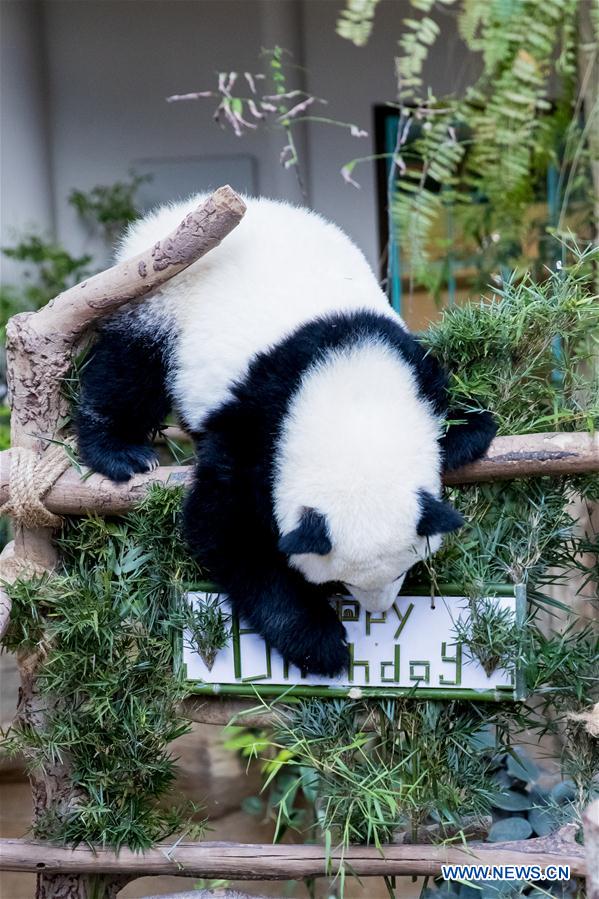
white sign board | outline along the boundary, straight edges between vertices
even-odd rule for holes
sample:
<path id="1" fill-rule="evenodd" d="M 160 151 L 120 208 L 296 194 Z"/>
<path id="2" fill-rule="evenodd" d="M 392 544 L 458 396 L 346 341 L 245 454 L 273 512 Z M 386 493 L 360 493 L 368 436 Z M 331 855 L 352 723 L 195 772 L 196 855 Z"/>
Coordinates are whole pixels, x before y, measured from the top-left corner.
<path id="1" fill-rule="evenodd" d="M 468 599 L 458 596 L 432 597 L 400 595 L 388 613 L 368 614 L 351 597 L 337 599 L 337 610 L 346 630 L 351 662 L 347 672 L 336 678 L 302 674 L 298 668 L 289 664 L 256 633 L 231 616 L 231 638 L 227 646 L 216 653 L 211 669 L 193 648 L 188 634 L 184 634 L 183 659 L 191 689 L 195 692 L 246 695 L 280 695 L 289 691 L 295 695 L 322 695 L 358 697 L 364 695 L 413 695 L 423 698 L 462 698 L 503 700 L 521 698 L 520 678 L 515 670 L 496 669 L 489 677 L 476 659 L 472 659 L 455 638 L 455 623 L 459 617 L 466 620 L 468 613 Z M 518 613 L 516 596 L 512 593 L 495 597 L 495 602 Z M 214 600 L 217 594 L 196 591 L 188 593 L 192 605 Z M 228 615 L 230 610 L 225 596 L 220 593 L 218 597 Z"/>

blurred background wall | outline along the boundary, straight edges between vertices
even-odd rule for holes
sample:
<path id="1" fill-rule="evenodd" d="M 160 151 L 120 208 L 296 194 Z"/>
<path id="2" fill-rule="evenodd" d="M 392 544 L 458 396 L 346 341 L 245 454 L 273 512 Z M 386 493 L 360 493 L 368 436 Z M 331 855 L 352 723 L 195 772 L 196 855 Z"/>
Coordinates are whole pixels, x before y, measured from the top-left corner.
<path id="1" fill-rule="evenodd" d="M 150 205 L 170 195 L 169 186 L 183 194 L 229 181 L 236 187 L 269 196 L 300 201 L 294 175 L 280 166 L 281 133 L 262 130 L 238 139 L 212 122 L 213 101 L 167 104 L 166 96 L 215 87 L 217 71 L 260 71 L 260 50 L 277 44 L 292 51 L 306 88 L 329 101 L 322 113 L 342 121 L 353 122 L 369 131 L 368 139 L 352 139 L 345 129 L 308 123 L 300 151 L 306 164 L 308 202 L 316 209 L 340 224 L 356 241 L 375 267 L 379 256 L 374 163 L 367 163 L 359 169 L 360 191 L 344 183 L 339 173 L 344 162 L 373 153 L 373 106 L 395 98 L 393 59 L 397 52 L 399 19 L 404 12 L 402 0 L 383 0 L 377 12 L 374 31 L 367 48 L 357 48 L 334 33 L 341 0 L 45 0 L 2 0 L 1 60 L 2 166 L 1 244 L 9 242 L 16 229 L 35 224 L 50 231 L 73 252 L 106 250 L 95 245 L 66 201 L 71 188 L 87 189 L 125 177 L 131 168 L 155 173 L 143 199 Z M 427 77 L 435 90 L 461 92 L 472 76 L 452 17 L 443 20 L 443 36 L 432 52 Z M 3 280 L 11 280 L 11 262 L 3 259 Z"/>

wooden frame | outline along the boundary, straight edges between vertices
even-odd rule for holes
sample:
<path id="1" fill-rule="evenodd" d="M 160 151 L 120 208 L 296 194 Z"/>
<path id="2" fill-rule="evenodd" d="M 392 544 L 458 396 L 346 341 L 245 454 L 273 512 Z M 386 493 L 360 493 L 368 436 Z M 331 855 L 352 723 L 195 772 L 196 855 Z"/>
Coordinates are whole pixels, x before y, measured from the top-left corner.
<path id="1" fill-rule="evenodd" d="M 74 849 L 31 840 L 0 840 L 0 869 L 7 870 L 67 874 L 88 873 L 135 877 L 164 874 L 219 878 L 282 880 L 334 875 L 341 860 L 358 876 L 439 875 L 444 864 L 538 864 L 543 867 L 552 864 L 570 865 L 572 876 L 584 876 L 587 872 L 584 850 L 575 840 L 576 825 L 569 825 L 549 837 L 503 843 L 438 845 L 387 845 L 382 852 L 373 846 L 351 846 L 344 851 L 333 848 L 329 865 L 322 845 L 240 844 L 215 842 L 163 844 L 141 854 L 124 849 L 119 852 L 80 845 Z"/>

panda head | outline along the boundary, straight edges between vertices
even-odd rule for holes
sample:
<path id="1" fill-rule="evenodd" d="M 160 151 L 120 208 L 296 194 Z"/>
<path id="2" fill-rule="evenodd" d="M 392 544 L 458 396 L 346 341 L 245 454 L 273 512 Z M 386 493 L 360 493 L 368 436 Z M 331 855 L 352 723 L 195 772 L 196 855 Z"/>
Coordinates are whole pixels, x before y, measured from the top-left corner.
<path id="1" fill-rule="evenodd" d="M 463 517 L 448 503 L 441 499 L 443 471 L 471 462 L 485 452 L 495 432 L 492 418 L 484 413 L 450 429 L 441 438 L 430 415 L 414 419 L 401 451 L 397 454 L 392 426 L 384 432 L 394 445 L 392 453 L 382 440 L 358 446 L 346 430 L 332 452 L 332 463 L 316 465 L 308 447 L 296 455 L 294 469 L 279 491 L 279 549 L 309 582 L 320 584 L 331 582 L 341 582 L 368 612 L 388 611 L 395 600 L 409 569 L 416 563 L 439 549 L 444 535 L 464 525 Z"/>
<path id="2" fill-rule="evenodd" d="M 484 454 L 496 430 L 491 417 L 483 413 L 447 414 L 447 420 L 456 422 L 445 430 L 443 417 L 419 388 L 414 369 L 379 343 L 360 343 L 344 353 L 333 354 L 307 373 L 292 403 L 278 442 L 273 487 L 275 514 L 279 532 L 279 549 L 310 583 L 341 582 L 368 611 L 384 611 L 391 607 L 410 567 L 440 547 L 443 535 L 460 527 L 464 522 L 458 512 L 441 499 L 443 471 L 470 462 Z"/>
<path id="3" fill-rule="evenodd" d="M 359 521 L 355 527 L 357 540 L 344 540 L 342 536 L 337 539 L 326 514 L 314 508 L 303 507 L 297 527 L 280 538 L 279 549 L 289 557 L 290 564 L 301 572 L 312 583 L 341 582 L 368 612 L 386 611 L 392 606 L 408 571 L 414 564 L 439 548 L 444 534 L 461 527 L 464 522 L 462 516 L 449 504 L 432 495 L 429 491 L 423 489 L 417 494 L 412 527 L 407 527 L 408 516 L 404 514 L 402 532 L 393 540 L 376 540 L 376 548 L 367 539 L 361 552 L 356 549 L 358 540 L 364 537 L 368 528 L 360 527 Z"/>

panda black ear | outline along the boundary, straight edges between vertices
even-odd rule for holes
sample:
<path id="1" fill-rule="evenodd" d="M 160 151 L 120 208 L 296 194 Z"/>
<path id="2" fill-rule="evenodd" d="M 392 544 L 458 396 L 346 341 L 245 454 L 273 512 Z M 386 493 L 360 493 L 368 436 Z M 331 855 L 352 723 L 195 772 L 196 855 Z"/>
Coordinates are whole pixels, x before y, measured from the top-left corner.
<path id="1" fill-rule="evenodd" d="M 446 433 L 439 441 L 442 452 L 444 470 L 449 471 L 459 468 L 484 456 L 497 431 L 497 427 L 491 413 L 487 411 L 480 411 L 466 412 L 459 410 L 449 410 L 446 417 L 450 420 L 455 419 L 460 422 L 449 426 Z"/>
<path id="2" fill-rule="evenodd" d="M 313 508 L 305 508 L 297 528 L 281 537 L 278 543 L 279 550 L 287 555 L 313 553 L 321 555 L 326 555 L 332 550 L 332 545 L 325 516 Z"/>
<path id="3" fill-rule="evenodd" d="M 436 534 L 448 533 L 461 527 L 465 523 L 461 514 L 449 504 L 436 498 L 426 490 L 420 490 L 419 495 L 421 510 L 421 516 L 417 526 L 417 532 L 419 536 L 430 537 Z"/>

